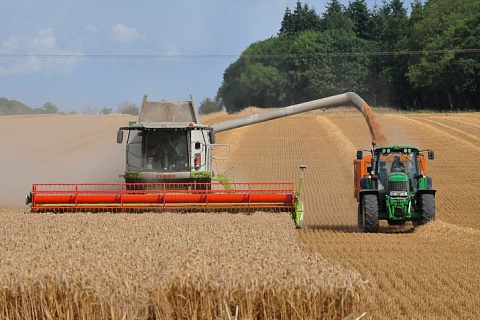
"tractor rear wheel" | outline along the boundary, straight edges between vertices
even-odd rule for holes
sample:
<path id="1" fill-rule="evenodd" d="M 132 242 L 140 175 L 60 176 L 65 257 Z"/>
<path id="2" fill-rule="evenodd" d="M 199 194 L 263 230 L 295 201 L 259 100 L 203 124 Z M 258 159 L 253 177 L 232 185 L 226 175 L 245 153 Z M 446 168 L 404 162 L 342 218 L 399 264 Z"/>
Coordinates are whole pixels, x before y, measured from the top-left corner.
<path id="1" fill-rule="evenodd" d="M 364 224 L 363 231 L 369 233 L 374 233 L 378 232 L 379 226 L 379 207 L 378 203 L 377 196 L 373 194 L 368 194 L 363 196 L 362 207 L 363 212 L 364 216 Z"/>
<path id="2" fill-rule="evenodd" d="M 357 210 L 358 218 L 358 229 L 362 231 L 364 230 L 364 223 L 363 218 L 362 203 L 360 202 L 359 201 Z"/>
<path id="3" fill-rule="evenodd" d="M 420 224 L 423 225 L 431 221 L 435 220 L 435 198 L 433 194 L 421 194 L 420 196 L 421 210 L 421 217 Z"/>

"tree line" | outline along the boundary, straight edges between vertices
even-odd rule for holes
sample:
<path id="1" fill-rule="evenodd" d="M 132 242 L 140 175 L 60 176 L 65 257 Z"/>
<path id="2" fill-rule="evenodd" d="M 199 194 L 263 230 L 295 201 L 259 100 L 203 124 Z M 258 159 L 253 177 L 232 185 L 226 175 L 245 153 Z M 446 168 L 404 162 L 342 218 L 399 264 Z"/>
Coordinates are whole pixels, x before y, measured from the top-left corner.
<path id="1" fill-rule="evenodd" d="M 67 113 L 60 111 L 60 108 L 55 104 L 51 102 L 45 102 L 41 108 L 32 108 L 26 105 L 19 101 L 15 100 L 10 100 L 4 97 L 0 97 L 0 116 L 5 115 L 14 115 L 37 114 L 79 114 L 75 111 L 71 111 Z M 119 105 L 116 112 L 122 114 L 138 115 L 140 110 L 134 103 L 125 102 Z M 92 108 L 86 108 L 80 113 L 85 114 L 94 115 L 96 114 L 105 115 L 113 113 L 113 108 L 104 107 L 98 111 Z"/>
<path id="2" fill-rule="evenodd" d="M 248 106 L 267 107 L 281 107 L 350 91 L 356 92 L 373 106 L 389 106 L 404 110 L 419 110 L 424 109 L 444 111 L 479 110 L 480 90 L 480 1 L 473 0 L 413 0 L 408 11 L 401 0 L 384 1 L 381 5 L 369 9 L 365 0 L 353 0 L 346 7 L 337 0 L 331 0 L 321 16 L 306 4 L 297 1 L 295 9 L 286 8 L 278 34 L 271 38 L 253 43 L 225 70 L 222 84 L 215 99 L 216 106 L 225 108 L 227 112 L 236 112 Z M 209 99 L 209 111 L 213 107 Z"/>
<path id="3" fill-rule="evenodd" d="M 307 5 L 298 0 L 294 9 L 286 8 L 277 35 L 251 44 L 234 63 L 230 64 L 223 74 L 223 80 L 215 98 L 202 100 L 199 110 L 202 114 L 224 109 L 228 112 L 236 112 L 248 106 L 267 107 L 282 107 L 350 91 L 356 92 L 371 105 L 394 107 L 403 110 L 420 110 L 424 109 L 443 111 L 480 110 L 480 0 L 412 0 L 408 11 L 401 0 L 383 0 L 382 4 L 369 9 L 365 0 L 351 0 L 346 7 L 337 0 L 331 0 L 326 6 L 325 12 L 321 15 Z M 17 101 L 0 98 L 0 114 L 61 113 L 55 104 L 47 102 L 40 108 L 31 108 Z M 118 107 L 118 113 L 138 114 L 139 107 L 129 104 Z M 99 114 L 110 114 L 113 108 L 102 108 Z"/>

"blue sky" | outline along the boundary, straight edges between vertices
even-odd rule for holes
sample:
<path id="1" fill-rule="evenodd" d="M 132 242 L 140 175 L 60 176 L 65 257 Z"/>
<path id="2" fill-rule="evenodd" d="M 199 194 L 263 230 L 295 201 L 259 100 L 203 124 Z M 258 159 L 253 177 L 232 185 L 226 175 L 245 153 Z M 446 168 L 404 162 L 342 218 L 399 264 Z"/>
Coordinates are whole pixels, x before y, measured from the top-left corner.
<path id="1" fill-rule="evenodd" d="M 204 98 L 213 98 L 222 82 L 224 70 L 253 42 L 264 40 L 277 35 L 286 7 L 294 8 L 297 0 L 263 0 L 217 1 L 211 0 L 195 1 L 189 0 L 161 1 L 93 0 L 71 1 L 46 0 L 42 1 L 3 0 L 1 5 L 0 34 L 0 97 L 18 100 L 33 108 L 40 107 L 46 102 L 54 103 L 63 111 L 74 110 L 80 112 L 90 109 L 99 110 L 104 107 L 116 109 L 123 103 L 134 103 L 140 106 L 143 95 L 147 93 L 150 100 L 188 100 L 191 93 L 198 105 Z M 302 1 L 321 14 L 330 0 L 317 1 Z M 366 0 L 370 9 L 376 3 L 381 4 L 381 0 Z M 342 0 L 343 5 L 348 5 L 348 0 Z"/>

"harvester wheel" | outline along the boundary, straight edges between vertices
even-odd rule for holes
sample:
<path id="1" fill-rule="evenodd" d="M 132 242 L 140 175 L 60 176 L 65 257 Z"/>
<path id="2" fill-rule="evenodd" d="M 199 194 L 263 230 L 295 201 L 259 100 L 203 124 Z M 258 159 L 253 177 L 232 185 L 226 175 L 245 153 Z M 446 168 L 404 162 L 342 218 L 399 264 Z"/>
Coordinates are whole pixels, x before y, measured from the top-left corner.
<path id="1" fill-rule="evenodd" d="M 365 220 L 365 224 L 363 230 L 368 233 L 374 233 L 378 232 L 379 226 L 379 212 L 377 196 L 373 194 L 368 194 L 363 196 L 363 202 L 362 200 L 363 205 L 362 209 L 364 214 Z"/>
<path id="2" fill-rule="evenodd" d="M 196 183 L 194 187 L 195 190 L 211 190 L 211 179 L 199 179 L 195 181 Z"/>
<path id="3" fill-rule="evenodd" d="M 435 198 L 433 194 L 422 194 L 420 195 L 421 207 L 421 217 L 420 224 L 423 225 L 431 221 L 435 220 Z"/>

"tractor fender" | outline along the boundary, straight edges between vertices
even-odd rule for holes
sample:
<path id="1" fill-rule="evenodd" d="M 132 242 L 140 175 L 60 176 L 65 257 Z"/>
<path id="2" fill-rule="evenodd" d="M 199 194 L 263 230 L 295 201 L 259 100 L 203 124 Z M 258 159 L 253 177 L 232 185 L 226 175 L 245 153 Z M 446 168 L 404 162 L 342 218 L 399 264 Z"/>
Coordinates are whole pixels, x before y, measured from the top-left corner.
<path id="1" fill-rule="evenodd" d="M 361 190 L 366 189 L 367 189 L 367 187 L 368 179 L 366 177 L 362 177 L 360 180 L 360 186 Z"/>
<path id="2" fill-rule="evenodd" d="M 426 180 L 427 178 L 427 189 L 432 189 L 433 183 L 433 181 L 431 177 L 427 177 Z"/>
<path id="3" fill-rule="evenodd" d="M 437 190 L 433 189 L 421 189 L 417 191 L 416 195 L 417 199 L 421 194 L 433 194 L 435 196 Z"/>
<path id="4" fill-rule="evenodd" d="M 377 197 L 379 192 L 378 189 L 362 189 L 360 192 L 360 198 L 365 195 L 370 194 L 377 195 Z"/>

